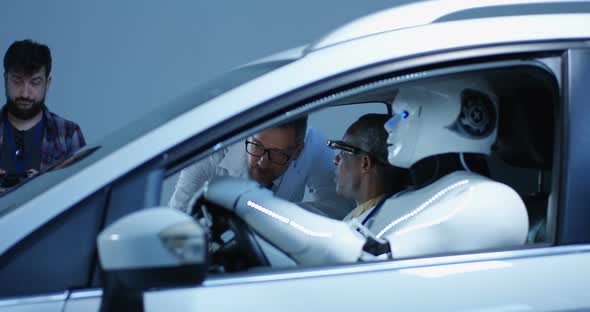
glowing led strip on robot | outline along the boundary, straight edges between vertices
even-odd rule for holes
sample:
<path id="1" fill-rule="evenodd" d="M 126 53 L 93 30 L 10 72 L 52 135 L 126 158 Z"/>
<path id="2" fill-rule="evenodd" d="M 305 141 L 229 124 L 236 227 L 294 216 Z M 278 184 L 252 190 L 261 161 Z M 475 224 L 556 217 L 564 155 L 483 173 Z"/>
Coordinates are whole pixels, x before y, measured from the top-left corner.
<path id="1" fill-rule="evenodd" d="M 467 204 L 469 203 L 471 198 L 467 198 L 462 200 L 454 209 L 447 214 L 437 219 L 433 220 L 433 221 L 406 227 L 401 229 L 397 231 L 393 234 L 394 237 L 404 235 L 412 232 L 418 230 L 425 228 L 434 226 L 442 223 L 449 220 L 453 217 L 459 213 L 464 209 L 467 208 Z M 467 196 L 471 197 L 472 195 L 471 193 L 467 193 Z"/>
<path id="2" fill-rule="evenodd" d="M 469 183 L 469 180 L 462 180 L 455 183 L 440 191 L 433 196 L 427 201 L 414 210 L 407 214 L 395 220 L 389 224 L 375 236 L 378 238 L 380 238 L 393 227 L 398 224 L 414 216 L 429 206 L 435 201 L 447 193 L 456 188 L 464 185 Z"/>
<path id="3" fill-rule="evenodd" d="M 249 200 L 247 202 L 248 206 L 257 210 L 277 220 L 287 224 L 291 226 L 301 232 L 307 235 L 317 237 L 324 237 L 328 238 L 333 236 L 333 233 L 329 232 L 318 232 L 310 230 L 299 224 L 264 207 Z"/>

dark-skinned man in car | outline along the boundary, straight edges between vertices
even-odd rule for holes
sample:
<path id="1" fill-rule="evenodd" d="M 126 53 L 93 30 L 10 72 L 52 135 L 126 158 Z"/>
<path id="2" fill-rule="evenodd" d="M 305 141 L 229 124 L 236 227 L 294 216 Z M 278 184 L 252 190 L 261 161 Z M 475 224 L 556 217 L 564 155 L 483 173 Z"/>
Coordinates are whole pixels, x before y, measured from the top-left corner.
<path id="1" fill-rule="evenodd" d="M 356 207 L 342 220 L 349 221 L 355 218 L 364 224 L 370 219 L 370 212 L 374 207 L 382 205 L 389 197 L 399 192 L 408 185 L 409 181 L 407 170 L 392 166 L 387 161 L 387 133 L 382 125 L 391 117 L 385 114 L 367 114 L 362 116 L 347 129 L 342 139 L 338 141 L 334 140 L 329 140 L 327 145 L 338 152 L 334 161 L 337 167 L 336 172 L 336 189 L 338 194 L 347 198 L 352 198 L 356 203 Z"/>

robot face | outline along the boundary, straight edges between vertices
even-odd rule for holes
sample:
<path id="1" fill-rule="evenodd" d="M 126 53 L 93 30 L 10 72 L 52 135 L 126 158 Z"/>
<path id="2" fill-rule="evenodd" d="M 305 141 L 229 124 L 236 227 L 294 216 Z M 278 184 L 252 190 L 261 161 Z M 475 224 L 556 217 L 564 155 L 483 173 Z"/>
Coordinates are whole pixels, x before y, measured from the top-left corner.
<path id="1" fill-rule="evenodd" d="M 394 104 L 393 111 L 393 116 L 385 123 L 384 127 L 388 134 L 387 144 L 388 148 L 388 162 L 393 165 L 404 168 L 408 168 L 411 164 L 406 163 L 405 155 L 412 154 L 415 144 L 413 138 L 413 129 L 417 126 L 420 107 L 411 105 L 403 101 Z"/>
<path id="2" fill-rule="evenodd" d="M 414 164 L 422 159 L 435 155 L 449 153 L 472 153 L 489 154 L 491 145 L 496 139 L 497 107 L 496 100 L 484 80 L 466 79 L 435 81 L 418 86 L 399 88 L 393 104 L 393 117 L 384 125 L 388 135 L 387 145 L 388 149 L 388 162 L 394 166 L 402 168 L 409 168 Z"/>

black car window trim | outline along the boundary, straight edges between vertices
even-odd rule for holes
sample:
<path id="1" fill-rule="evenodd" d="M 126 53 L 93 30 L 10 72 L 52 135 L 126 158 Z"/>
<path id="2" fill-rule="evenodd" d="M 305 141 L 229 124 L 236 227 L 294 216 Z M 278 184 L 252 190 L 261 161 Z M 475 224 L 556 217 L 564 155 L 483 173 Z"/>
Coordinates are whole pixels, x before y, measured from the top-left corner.
<path id="1" fill-rule="evenodd" d="M 564 142 L 562 146 L 563 159 L 559 164 L 563 174 L 559 176 L 560 180 L 559 189 L 561 197 L 556 200 L 559 204 L 560 208 L 567 207 L 567 210 L 561 209 L 553 212 L 558 221 L 554 230 L 556 234 L 556 241 L 561 244 L 573 244 L 588 243 L 590 239 L 590 231 L 588 227 L 588 218 L 589 212 L 587 208 L 588 196 L 586 181 L 587 172 L 586 168 L 588 151 L 587 136 L 589 128 L 585 119 L 577 116 L 587 116 L 588 107 L 587 103 L 590 96 L 588 92 L 587 83 L 590 76 L 590 47 L 569 49 L 563 54 L 564 64 L 564 86 L 562 96 L 565 108 L 562 112 L 563 133 L 559 140 Z"/>

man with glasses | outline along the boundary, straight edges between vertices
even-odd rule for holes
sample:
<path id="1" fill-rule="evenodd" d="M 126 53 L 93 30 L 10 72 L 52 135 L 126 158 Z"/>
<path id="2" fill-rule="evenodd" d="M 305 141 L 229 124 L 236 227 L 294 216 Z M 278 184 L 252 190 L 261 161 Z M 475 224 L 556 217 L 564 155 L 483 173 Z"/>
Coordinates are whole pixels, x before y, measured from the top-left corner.
<path id="1" fill-rule="evenodd" d="M 202 186 L 204 182 L 217 175 L 225 175 L 250 178 L 271 190 L 278 197 L 294 202 L 302 202 L 307 189 L 306 203 L 302 205 L 312 211 L 335 218 L 340 219 L 346 215 L 352 206 L 336 194 L 334 185 L 333 154 L 325 145 L 323 135 L 313 128 L 307 128 L 307 117 L 303 117 L 284 124 L 264 130 L 249 137 L 245 140 L 229 147 L 182 170 L 174 192 L 170 200 L 169 206 L 186 211 L 191 196 Z M 314 205 L 315 201 L 320 204 Z"/>
<path id="2" fill-rule="evenodd" d="M 398 192 L 408 185 L 408 176 L 406 170 L 391 166 L 387 160 L 388 153 L 386 144 L 387 134 L 383 126 L 390 116 L 383 114 L 366 114 L 360 118 L 349 127 L 340 141 L 332 140 L 328 141 L 328 146 L 339 152 L 336 156 L 334 161 L 337 167 L 336 174 L 336 190 L 339 195 L 354 199 L 357 205 L 343 220 L 347 221 L 357 217 L 361 223 L 371 226 L 365 223 L 371 219 L 371 211 L 378 211 L 378 209 L 371 209 L 381 205 L 391 196 Z"/>
<path id="3" fill-rule="evenodd" d="M 86 144 L 80 128 L 76 123 L 65 119 L 49 111 L 45 105 L 45 100 L 51 81 L 51 56 L 49 48 L 45 45 L 28 40 L 15 41 L 8 49 L 4 57 L 4 74 L 6 98 L 6 103 L 0 114 L 0 140 L 2 148 L 0 155 L 0 187 L 9 187 L 19 182 L 23 179 L 67 159 Z"/>

